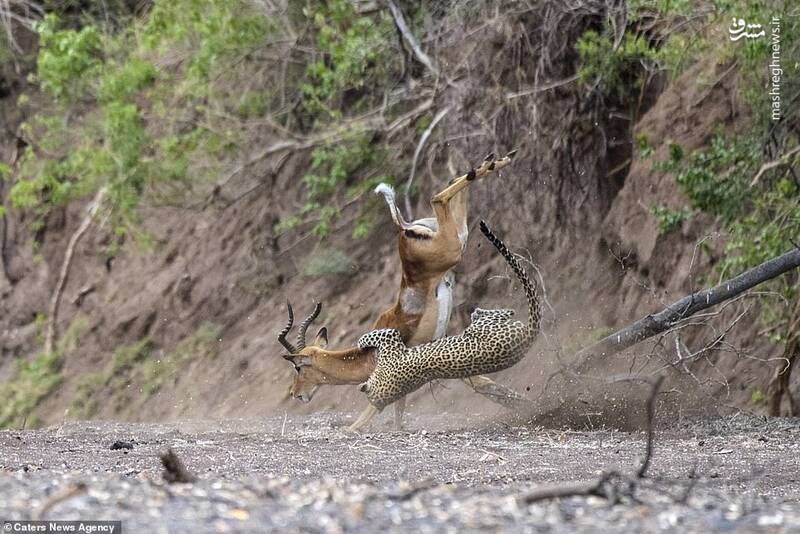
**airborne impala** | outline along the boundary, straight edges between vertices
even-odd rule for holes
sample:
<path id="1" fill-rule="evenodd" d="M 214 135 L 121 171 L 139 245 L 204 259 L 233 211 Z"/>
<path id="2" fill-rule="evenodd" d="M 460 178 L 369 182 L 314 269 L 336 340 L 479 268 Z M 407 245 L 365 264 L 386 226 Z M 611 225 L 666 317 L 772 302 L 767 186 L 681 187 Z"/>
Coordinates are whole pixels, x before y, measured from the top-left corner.
<path id="1" fill-rule="evenodd" d="M 407 222 L 398 210 L 393 189 L 385 184 L 378 185 L 375 192 L 383 194 L 398 230 L 399 252 L 402 269 L 400 289 L 395 304 L 380 315 L 371 329 L 395 328 L 408 346 L 429 342 L 444 336 L 452 307 L 453 268 L 460 262 L 468 237 L 466 214 L 469 182 L 482 178 L 510 164 L 515 150 L 498 160 L 490 154 L 478 168 L 452 180 L 448 187 L 432 197 L 431 204 L 436 218 L 425 218 Z M 376 366 L 374 351 L 352 347 L 340 350 L 328 350 L 327 328 L 322 327 L 310 345 L 306 344 L 306 330 L 321 312 L 321 303 L 316 304 L 315 309 L 299 326 L 296 347 L 285 339 L 293 324 L 293 310 L 288 302 L 288 322 L 277 338 L 288 352 L 284 357 L 292 363 L 297 371 L 290 391 L 293 397 L 308 403 L 320 385 L 355 385 L 365 382 Z M 512 406 L 524 400 L 523 396 L 483 375 L 464 379 L 475 391 L 503 405 Z M 397 427 L 401 424 L 406 399 L 401 399 L 395 405 L 395 420 Z"/>

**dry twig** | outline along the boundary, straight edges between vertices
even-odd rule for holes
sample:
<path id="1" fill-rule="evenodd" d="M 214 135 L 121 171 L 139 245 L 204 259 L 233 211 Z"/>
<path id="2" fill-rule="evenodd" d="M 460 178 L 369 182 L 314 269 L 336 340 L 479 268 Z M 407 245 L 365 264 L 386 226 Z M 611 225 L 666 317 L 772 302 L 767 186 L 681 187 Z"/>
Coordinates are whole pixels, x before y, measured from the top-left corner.
<path id="1" fill-rule="evenodd" d="M 438 78 L 439 74 L 439 70 L 435 67 L 431 59 L 421 48 L 405 22 L 402 12 L 398 7 L 393 0 L 386 0 L 388 6 L 397 28 L 400 32 L 419 61 Z"/>
<path id="2" fill-rule="evenodd" d="M 160 459 L 164 468 L 163 475 L 164 480 L 169 483 L 190 483 L 196 481 L 196 476 L 188 470 L 172 448 L 168 448 L 167 451 L 160 455 Z"/>
<path id="3" fill-rule="evenodd" d="M 660 376 L 653 379 L 644 379 L 636 377 L 624 377 L 614 381 L 644 380 L 652 386 L 647 403 L 647 435 L 645 455 L 639 468 L 634 475 L 625 475 L 616 471 L 610 471 L 602 474 L 600 478 L 593 482 L 576 482 L 565 484 L 558 484 L 543 486 L 532 491 L 523 498 L 524 503 L 528 504 L 544 500 L 578 496 L 597 496 L 616 503 L 621 495 L 632 497 L 638 481 L 646 476 L 651 460 L 653 452 L 655 408 L 657 396 L 664 378 Z"/>
<path id="4" fill-rule="evenodd" d="M 781 166 L 790 165 L 792 157 L 800 152 L 800 144 L 784 154 L 780 157 L 772 161 L 763 164 L 749 185 L 752 187 L 756 185 L 764 174 L 768 171 Z"/>
<path id="5" fill-rule="evenodd" d="M 413 216 L 410 203 L 409 192 L 415 176 L 416 167 L 419 157 L 426 142 L 436 126 L 451 109 L 447 107 L 438 112 L 430 124 L 423 133 L 417 146 L 413 158 L 409 177 L 406 184 L 405 201 L 406 212 L 410 219 L 413 219 Z"/>

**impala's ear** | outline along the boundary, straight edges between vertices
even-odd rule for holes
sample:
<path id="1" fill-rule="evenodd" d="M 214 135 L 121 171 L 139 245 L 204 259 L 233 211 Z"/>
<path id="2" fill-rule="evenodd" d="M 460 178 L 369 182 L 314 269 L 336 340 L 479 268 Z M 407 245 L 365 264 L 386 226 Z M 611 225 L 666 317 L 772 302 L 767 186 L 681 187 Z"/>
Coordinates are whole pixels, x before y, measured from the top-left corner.
<path id="1" fill-rule="evenodd" d="M 327 327 L 322 327 L 318 332 L 314 341 L 314 345 L 320 348 L 325 349 L 328 343 Z"/>

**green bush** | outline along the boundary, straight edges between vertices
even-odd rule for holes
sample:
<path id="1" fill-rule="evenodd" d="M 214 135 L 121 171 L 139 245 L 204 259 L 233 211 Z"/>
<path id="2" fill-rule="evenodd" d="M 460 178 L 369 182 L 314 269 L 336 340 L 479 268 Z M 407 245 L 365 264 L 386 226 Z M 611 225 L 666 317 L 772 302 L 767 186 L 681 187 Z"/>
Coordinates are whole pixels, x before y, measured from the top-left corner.
<path id="1" fill-rule="evenodd" d="M 99 31 L 93 26 L 89 25 L 78 31 L 70 29 L 59 29 L 60 21 L 58 16 L 52 13 L 45 16 L 44 20 L 36 26 L 39 39 L 39 53 L 37 61 L 37 76 L 43 89 L 58 99 L 73 101 L 79 98 L 91 80 L 97 76 L 102 64 L 101 51 L 102 45 Z"/>
<path id="2" fill-rule="evenodd" d="M 65 355 L 75 350 L 80 336 L 87 330 L 88 322 L 84 316 L 77 316 L 57 342 L 52 353 L 41 352 L 32 360 L 18 359 L 15 372 L 12 378 L 3 384 L 3 402 L 0 406 L 0 429 L 22 424 L 26 419 L 29 426 L 34 426 L 35 409 L 63 383 L 61 368 Z"/>
<path id="3" fill-rule="evenodd" d="M 640 90 L 642 66 L 651 63 L 655 63 L 658 58 L 657 52 L 643 36 L 626 33 L 618 49 L 614 50 L 611 34 L 588 30 L 578 40 L 575 47 L 581 62 L 581 66 L 578 72 L 579 80 L 585 84 L 598 83 L 605 93 L 612 94 L 625 98 Z"/>
<path id="4" fill-rule="evenodd" d="M 758 184 L 753 184 L 753 178 L 765 162 L 761 147 L 763 142 L 757 131 L 729 139 L 716 135 L 709 147 L 691 154 L 676 177 L 678 184 L 691 201 L 694 207 L 717 217 L 728 235 L 723 256 L 716 267 L 721 276 L 731 276 L 781 254 L 791 248 L 793 236 L 800 236 L 800 189 L 784 166 L 766 172 Z M 773 299 L 764 303 L 761 309 L 763 322 L 770 325 L 780 324 L 785 311 L 781 303 Z M 781 277 L 770 283 L 771 289 L 789 300 L 796 297 L 797 291 L 792 277 Z M 778 329 L 772 332 L 777 342 L 785 333 Z"/>
<path id="5" fill-rule="evenodd" d="M 277 225 L 276 232 L 286 231 L 306 222 L 312 223 L 311 233 L 323 239 L 331 232 L 334 221 L 341 215 L 340 193 L 344 193 L 345 203 L 373 189 L 380 182 L 393 183 L 393 176 L 381 174 L 376 175 L 371 172 L 386 165 L 386 152 L 374 141 L 371 133 L 351 135 L 345 140 L 334 144 L 321 146 L 313 150 L 311 158 L 311 172 L 303 177 L 307 195 L 307 201 L 298 213 L 285 218 Z M 371 219 L 368 209 L 362 211 L 352 231 L 353 238 L 364 238 L 369 232 Z"/>
<path id="6" fill-rule="evenodd" d="M 148 337 L 130 345 L 118 347 L 114 352 L 109 363 L 100 371 L 85 374 L 78 379 L 71 401 L 71 406 L 76 416 L 86 418 L 94 416 L 100 409 L 95 399 L 99 397 L 109 399 L 109 402 L 119 402 L 133 391 L 141 393 L 140 401 L 152 396 L 171 380 L 175 380 L 180 371 L 192 362 L 205 358 L 214 358 L 218 355 L 222 327 L 212 323 L 203 323 L 196 331 L 179 342 L 171 352 L 157 350 L 153 341 Z"/>
<path id="7" fill-rule="evenodd" d="M 655 206 L 651 206 L 650 212 L 657 222 L 659 227 L 659 233 L 663 235 L 668 233 L 678 228 L 686 220 L 691 216 L 691 211 L 685 208 L 674 210 L 666 207 L 654 205 Z"/>
<path id="8" fill-rule="evenodd" d="M 208 322 L 202 324 L 196 332 L 180 341 L 171 352 L 163 354 L 157 357 L 147 359 L 142 368 L 142 391 L 146 399 L 157 392 L 170 381 L 175 381 L 178 374 L 191 362 L 204 358 L 214 359 L 219 353 L 220 337 L 222 333 L 222 327 L 213 323 Z"/>
<path id="9" fill-rule="evenodd" d="M 180 190 L 202 182 L 214 167 L 189 169 L 193 155 L 202 154 L 200 160 L 217 158 L 232 145 L 232 138 L 222 143 L 218 134 L 203 126 L 192 113 L 216 99 L 234 99 L 229 94 L 210 95 L 214 80 L 232 59 L 257 47 L 269 34 L 272 22 L 248 0 L 157 0 L 142 20 L 126 19 L 117 33 L 105 33 L 88 18 L 80 29 L 67 28 L 54 13 L 37 26 L 39 45 L 36 76 L 46 94 L 52 96 L 22 129 L 31 144 L 21 158 L 20 169 L 9 194 L 12 207 L 33 210 L 37 215 L 35 228 L 52 207 L 94 195 L 101 187 L 107 190 L 106 200 L 116 236 L 129 233 L 145 244 L 148 237 L 139 230 L 138 205 L 149 194 Z M 183 54 L 179 67 L 166 71 L 156 66 L 160 54 Z"/>
<path id="10" fill-rule="evenodd" d="M 353 261 L 343 251 L 333 248 L 317 249 L 309 256 L 304 264 L 303 275 L 310 277 L 319 277 L 352 273 L 355 266 Z"/>
<path id="11" fill-rule="evenodd" d="M 0 428 L 7 428 L 17 424 L 21 424 L 24 419 L 30 416 L 35 408 L 52 392 L 62 383 L 63 377 L 60 371 L 62 362 L 61 354 L 54 353 L 40 353 L 33 361 L 18 360 L 16 372 L 14 378 L 3 386 L 4 402 L 0 408 Z"/>
<path id="12" fill-rule="evenodd" d="M 133 368 L 139 363 L 148 359 L 154 349 L 154 345 L 149 336 L 131 345 L 117 348 L 112 355 L 111 375 L 113 376 L 127 371 Z"/>
<path id="13" fill-rule="evenodd" d="M 381 15 L 378 20 L 358 14 L 352 2 L 348 0 L 333 0 L 325 2 L 312 2 L 302 11 L 314 26 L 316 48 L 321 55 L 320 59 L 311 62 L 306 69 L 308 81 L 301 86 L 304 97 L 304 105 L 310 113 L 327 118 L 337 118 L 342 115 L 341 96 L 345 90 L 356 91 L 368 88 L 370 83 L 381 78 L 384 73 L 389 49 L 385 36 L 391 32 L 392 25 L 388 15 Z M 353 107 L 359 108 L 357 101 Z"/>
<path id="14" fill-rule="evenodd" d="M 708 149 L 694 152 L 690 157 L 688 164 L 684 166 L 676 176 L 676 181 L 695 207 L 699 209 L 720 217 L 727 221 L 732 221 L 740 215 L 752 193 L 749 183 L 761 158 L 758 140 L 754 137 L 749 136 L 729 141 L 719 135 L 714 137 Z"/>

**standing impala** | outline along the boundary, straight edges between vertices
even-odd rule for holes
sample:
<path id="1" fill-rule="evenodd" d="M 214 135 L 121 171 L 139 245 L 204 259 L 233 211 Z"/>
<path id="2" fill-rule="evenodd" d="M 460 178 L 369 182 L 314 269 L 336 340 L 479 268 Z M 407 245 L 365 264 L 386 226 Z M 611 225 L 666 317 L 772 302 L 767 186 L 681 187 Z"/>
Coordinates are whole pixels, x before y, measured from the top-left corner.
<path id="1" fill-rule="evenodd" d="M 479 179 L 510 164 L 515 150 L 498 160 L 490 154 L 478 168 L 452 180 L 449 186 L 431 198 L 431 204 L 435 217 L 406 222 L 397 208 L 393 188 L 382 183 L 374 190 L 384 196 L 398 230 L 399 252 L 402 269 L 400 288 L 395 304 L 379 316 L 371 329 L 389 328 L 398 330 L 404 342 L 410 346 L 428 342 L 444 336 L 452 307 L 453 268 L 460 262 L 468 234 L 466 216 L 468 195 L 466 189 L 470 182 Z M 321 304 L 317 303 L 314 310 L 299 326 L 296 347 L 285 339 L 293 324 L 293 309 L 288 303 L 288 323 L 278 337 L 279 342 L 290 352 L 283 357 L 291 362 L 297 371 L 290 392 L 297 399 L 308 403 L 320 385 L 353 385 L 365 382 L 376 366 L 374 352 L 353 347 L 341 350 L 328 350 L 327 328 L 320 329 L 311 345 L 306 345 L 306 330 L 320 313 Z M 510 406 L 523 400 L 523 396 L 483 375 L 463 380 L 476 391 L 503 405 Z M 395 404 L 395 424 L 400 427 L 405 403 L 404 398 Z"/>

